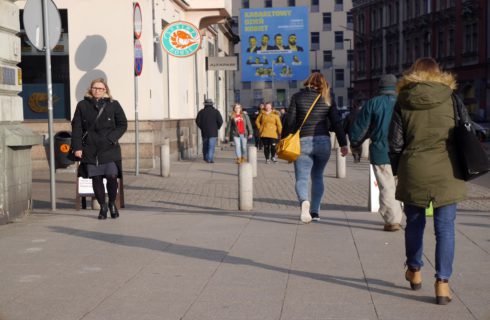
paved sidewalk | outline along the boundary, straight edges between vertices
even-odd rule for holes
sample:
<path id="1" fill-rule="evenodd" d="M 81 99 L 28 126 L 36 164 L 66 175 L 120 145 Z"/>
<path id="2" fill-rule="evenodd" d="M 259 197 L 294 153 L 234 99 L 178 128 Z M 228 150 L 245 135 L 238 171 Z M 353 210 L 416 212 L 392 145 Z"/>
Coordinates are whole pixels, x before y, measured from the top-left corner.
<path id="1" fill-rule="evenodd" d="M 434 305 L 434 241 L 432 221 L 428 220 L 425 242 L 424 284 L 420 291 L 411 291 L 404 277 L 403 232 L 388 233 L 381 231 L 382 223 L 377 214 L 367 212 L 368 163 L 355 164 L 348 158 L 347 179 L 335 179 L 335 154 L 330 160 L 326 173 L 326 193 L 322 203 L 321 222 L 305 225 L 298 223 L 299 211 L 294 190 L 293 166 L 283 162 L 267 165 L 259 151 L 258 177 L 254 181 L 254 210 L 250 212 L 237 211 L 238 180 L 231 150 L 218 151 L 215 165 L 196 160 L 172 163 L 171 178 L 160 178 L 158 169 L 136 176 L 127 173 L 125 177 L 126 206 L 118 220 L 96 220 L 97 211 L 89 210 L 74 211 L 74 173 L 60 171 L 57 175 L 58 210 L 54 213 L 49 210 L 49 172 L 33 172 L 35 213 L 22 222 L 0 226 L 0 320 L 138 319 L 301 320 L 352 319 L 490 319 L 490 188 L 469 183 L 471 198 L 460 205 L 457 220 L 456 258 L 450 286 L 453 291 L 453 302 L 446 306 Z"/>

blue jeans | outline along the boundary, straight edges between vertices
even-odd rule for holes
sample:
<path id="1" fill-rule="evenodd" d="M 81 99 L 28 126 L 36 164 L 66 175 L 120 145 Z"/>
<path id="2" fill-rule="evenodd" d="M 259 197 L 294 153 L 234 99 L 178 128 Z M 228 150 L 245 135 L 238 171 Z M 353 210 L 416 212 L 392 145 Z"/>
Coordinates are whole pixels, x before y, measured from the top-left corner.
<path id="1" fill-rule="evenodd" d="M 245 134 L 240 134 L 238 137 L 236 136 L 233 137 L 235 145 L 235 149 L 236 157 L 238 158 L 242 157 L 246 157 L 247 153 L 247 140 L 248 142 L 247 136 L 243 135 Z"/>
<path id="2" fill-rule="evenodd" d="M 203 157 L 206 162 L 214 161 L 214 156 L 215 146 L 217 141 L 217 137 L 203 137 Z"/>
<path id="3" fill-rule="evenodd" d="M 324 193 L 323 174 L 331 153 L 331 142 L 329 136 L 309 136 L 300 138 L 301 144 L 301 156 L 294 162 L 295 174 L 295 188 L 298 199 L 301 205 L 301 202 L 309 199 L 309 183 L 311 177 L 311 194 L 310 213 L 319 213 L 322 198 Z"/>
<path id="4" fill-rule="evenodd" d="M 450 278 L 452 271 L 452 266 L 454 258 L 455 244 L 455 237 L 454 224 L 456 216 L 457 204 L 452 204 L 437 208 L 434 208 L 434 226 L 436 238 L 436 250 L 435 255 L 436 267 L 436 278 L 445 280 Z M 405 231 L 406 264 L 410 267 L 415 268 L 419 268 L 423 266 L 422 255 L 423 257 L 423 238 L 426 221 L 425 208 L 405 204 L 404 208 L 407 219 L 407 225 Z"/>

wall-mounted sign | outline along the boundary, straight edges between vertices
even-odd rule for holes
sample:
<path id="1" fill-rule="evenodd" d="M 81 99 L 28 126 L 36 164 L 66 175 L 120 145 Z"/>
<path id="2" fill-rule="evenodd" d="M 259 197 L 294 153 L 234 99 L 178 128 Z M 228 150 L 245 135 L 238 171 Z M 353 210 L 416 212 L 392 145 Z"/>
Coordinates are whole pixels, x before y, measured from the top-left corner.
<path id="1" fill-rule="evenodd" d="M 238 61 L 237 56 L 224 56 L 222 57 L 207 57 L 206 60 L 206 70 L 221 70 L 234 71 L 238 70 Z"/>
<path id="2" fill-rule="evenodd" d="M 142 19 L 141 8 L 138 2 L 134 4 L 133 19 L 134 36 L 137 40 L 138 39 L 141 37 L 142 29 Z"/>
<path id="3" fill-rule="evenodd" d="M 277 81 L 304 80 L 310 73 L 309 60 L 309 38 L 304 35 L 309 35 L 309 8 L 304 7 L 264 8 L 240 9 L 240 36 L 242 40 L 241 45 L 241 59 L 242 81 Z"/>
<path id="4" fill-rule="evenodd" d="M 143 56 L 141 42 L 137 39 L 135 39 L 134 42 L 134 53 L 135 61 L 134 59 L 135 69 L 135 74 L 138 76 L 140 76 L 142 72 L 143 64 Z"/>
<path id="5" fill-rule="evenodd" d="M 169 54 L 176 57 L 187 57 L 193 55 L 200 47 L 202 39 L 201 35 L 197 27 L 196 27 L 190 23 L 183 21 L 178 21 L 167 25 L 163 30 L 160 37 L 160 42 L 164 50 Z"/>

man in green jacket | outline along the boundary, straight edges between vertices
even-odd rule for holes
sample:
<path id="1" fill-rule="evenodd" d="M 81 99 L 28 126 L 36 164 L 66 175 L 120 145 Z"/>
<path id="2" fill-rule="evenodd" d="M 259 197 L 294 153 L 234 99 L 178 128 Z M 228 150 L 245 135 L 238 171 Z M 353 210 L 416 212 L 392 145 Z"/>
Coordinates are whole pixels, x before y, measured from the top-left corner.
<path id="1" fill-rule="evenodd" d="M 392 170 L 388 153 L 389 152 L 388 137 L 390 125 L 394 107 L 397 99 L 395 88 L 397 81 L 396 77 L 390 73 L 382 76 L 379 82 L 379 95 L 367 101 L 362 108 L 351 126 L 349 134 L 351 145 L 355 147 L 361 145 L 368 135 L 371 140 L 370 149 L 370 162 L 373 166 L 373 170 L 379 186 L 379 201 L 380 205 L 379 212 L 385 222 L 383 231 L 395 231 L 400 230 L 400 224 L 402 217 L 402 213 L 401 204 L 395 198 L 396 185 Z"/>

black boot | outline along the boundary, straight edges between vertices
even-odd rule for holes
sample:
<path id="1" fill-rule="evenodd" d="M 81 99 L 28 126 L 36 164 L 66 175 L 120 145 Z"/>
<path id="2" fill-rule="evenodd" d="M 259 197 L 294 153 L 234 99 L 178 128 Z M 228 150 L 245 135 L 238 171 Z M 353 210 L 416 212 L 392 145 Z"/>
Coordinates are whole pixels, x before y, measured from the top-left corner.
<path id="1" fill-rule="evenodd" d="M 102 204 L 101 205 L 101 206 L 98 217 L 99 220 L 107 219 L 107 217 L 108 207 L 106 203 Z"/>
<path id="2" fill-rule="evenodd" d="M 117 208 L 114 202 L 109 202 L 108 209 L 109 207 L 110 214 L 112 219 L 115 219 L 119 217 L 119 213 Z"/>

